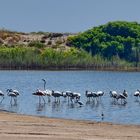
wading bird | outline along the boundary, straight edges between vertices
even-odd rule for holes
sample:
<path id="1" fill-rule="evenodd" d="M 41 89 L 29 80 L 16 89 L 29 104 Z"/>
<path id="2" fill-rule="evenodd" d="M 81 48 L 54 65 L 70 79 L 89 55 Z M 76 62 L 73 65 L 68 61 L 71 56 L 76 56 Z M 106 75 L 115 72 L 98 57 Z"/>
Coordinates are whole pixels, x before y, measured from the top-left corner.
<path id="1" fill-rule="evenodd" d="M 64 95 L 59 91 L 56 91 L 52 90 L 52 95 L 55 99 L 55 102 L 60 102 L 60 97 Z"/>
<path id="2" fill-rule="evenodd" d="M 0 102 L 1 104 L 4 99 L 4 94 L 0 89 L 0 95 L 2 98 Z"/>
<path id="3" fill-rule="evenodd" d="M 46 88 L 46 80 L 44 79 L 41 80 L 44 82 L 44 91 Z"/>
<path id="4" fill-rule="evenodd" d="M 139 96 L 140 98 L 140 90 L 137 89 L 137 91 L 135 91 L 134 96 L 138 98 Z"/>
<path id="5" fill-rule="evenodd" d="M 116 100 L 118 95 L 116 91 L 110 91 L 109 93 L 111 98 L 115 99 L 113 100 L 115 101 Z"/>
<path id="6" fill-rule="evenodd" d="M 46 94 L 47 98 L 48 96 L 48 102 L 50 102 L 51 101 L 52 91 L 48 89 L 46 89 L 46 83 L 47 83 L 45 79 L 42 79 L 42 80 L 44 83 L 44 89 L 43 93 Z"/>
<path id="7" fill-rule="evenodd" d="M 41 97 L 43 99 L 44 103 L 46 103 L 44 97 L 45 95 L 46 97 L 46 93 L 44 91 L 37 89 L 36 92 L 32 93 L 34 95 L 39 97 L 39 104 L 41 104 Z"/>
<path id="8" fill-rule="evenodd" d="M 13 104 L 13 100 L 15 105 L 16 103 L 17 105 L 17 96 L 19 96 L 19 92 L 16 90 L 11 89 L 7 89 L 7 94 L 10 98 L 11 97 L 10 103 Z"/>
<path id="9" fill-rule="evenodd" d="M 128 97 L 128 94 L 126 90 L 124 90 L 122 94 L 126 97 Z"/>
<path id="10" fill-rule="evenodd" d="M 45 83 L 44 84 L 43 86 L 44 90 L 37 89 L 36 92 L 35 92 L 31 94 L 39 97 L 39 104 L 41 104 L 41 98 L 45 104 L 46 102 L 44 98 L 45 95 L 46 97 L 47 93 L 45 90 L 46 86 L 46 80 L 44 79 L 41 80 Z"/>
<path id="11" fill-rule="evenodd" d="M 87 97 L 87 101 L 91 102 L 90 101 L 90 98 L 94 97 L 93 96 L 92 92 L 87 90 L 85 92 L 85 96 Z"/>
<path id="12" fill-rule="evenodd" d="M 104 94 L 104 92 L 102 91 L 97 91 L 97 93 L 96 93 L 100 99 Z"/>

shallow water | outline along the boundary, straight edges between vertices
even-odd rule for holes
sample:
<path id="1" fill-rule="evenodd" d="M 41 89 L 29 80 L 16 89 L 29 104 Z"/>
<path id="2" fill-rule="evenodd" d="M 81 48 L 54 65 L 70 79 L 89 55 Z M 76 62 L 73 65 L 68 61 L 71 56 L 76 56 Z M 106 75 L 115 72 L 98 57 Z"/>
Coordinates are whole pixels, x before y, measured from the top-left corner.
<path id="1" fill-rule="evenodd" d="M 140 112 L 140 100 L 136 100 L 133 96 L 133 94 L 136 90 L 140 88 L 140 72 L 112 72 L 90 71 L 0 71 L 0 88 L 5 94 L 5 98 L 0 105 L 0 109 L 2 109 L 17 113 L 22 114 L 41 116 L 47 116 L 52 117 L 73 119 L 84 120 L 91 120 L 109 122 L 125 124 L 140 124 L 140 118 L 139 120 Z M 81 101 L 85 104 L 81 107 L 77 104 L 73 104 L 69 103 L 62 97 L 60 103 L 55 103 L 53 97 L 50 102 L 47 101 L 47 97 L 45 97 L 46 101 L 46 104 L 38 104 L 38 97 L 31 95 L 38 88 L 43 90 L 43 85 L 42 78 L 47 79 L 47 89 L 63 91 L 69 90 L 81 93 Z M 110 99 L 109 94 L 109 90 L 115 90 L 121 93 L 125 88 L 128 92 L 129 96 L 126 104 L 115 103 Z M 87 102 L 85 95 L 85 90 L 96 91 L 101 90 L 105 92 L 105 94 L 102 99 L 98 102 Z M 10 97 L 7 96 L 6 91 L 9 88 L 17 89 L 21 94 L 18 98 L 17 105 L 10 104 Z M 104 117 L 100 117 L 102 112 L 104 113 Z"/>

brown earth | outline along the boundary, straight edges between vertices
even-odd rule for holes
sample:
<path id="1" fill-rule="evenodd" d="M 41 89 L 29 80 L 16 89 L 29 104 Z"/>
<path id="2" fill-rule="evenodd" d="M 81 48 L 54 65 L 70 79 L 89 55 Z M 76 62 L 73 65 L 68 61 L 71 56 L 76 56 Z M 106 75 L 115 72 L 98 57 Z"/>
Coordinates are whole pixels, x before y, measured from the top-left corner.
<path id="1" fill-rule="evenodd" d="M 9 113 L 1 111 L 0 114 L 0 140 L 139 140 L 140 138 L 140 126 L 132 125 L 119 125 L 108 123 L 97 122 L 87 121 L 77 121 L 71 120 L 59 119 L 43 117 L 36 117 L 32 116 L 18 115 L 13 113 Z"/>

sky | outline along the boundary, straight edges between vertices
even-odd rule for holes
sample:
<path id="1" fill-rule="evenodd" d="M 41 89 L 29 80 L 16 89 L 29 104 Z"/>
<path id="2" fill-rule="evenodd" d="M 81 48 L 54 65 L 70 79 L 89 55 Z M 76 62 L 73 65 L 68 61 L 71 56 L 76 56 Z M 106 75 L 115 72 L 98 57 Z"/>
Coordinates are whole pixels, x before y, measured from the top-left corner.
<path id="1" fill-rule="evenodd" d="M 111 21 L 116 21 L 120 20 L 127 21 L 135 21 L 139 23 L 140 23 L 140 0 L 0 0 L 0 28 L 2 28 L 14 31 L 27 32 L 35 32 L 39 31 L 50 32 L 72 32 L 70 33 L 82 32 L 91 28 L 97 26 L 104 24 Z"/>

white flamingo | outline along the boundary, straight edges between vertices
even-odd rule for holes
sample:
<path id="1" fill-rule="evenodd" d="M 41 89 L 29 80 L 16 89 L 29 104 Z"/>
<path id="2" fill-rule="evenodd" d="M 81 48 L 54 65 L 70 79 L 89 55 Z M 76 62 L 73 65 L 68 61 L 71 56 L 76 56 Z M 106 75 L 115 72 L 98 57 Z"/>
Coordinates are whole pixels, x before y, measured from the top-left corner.
<path id="1" fill-rule="evenodd" d="M 63 96 L 61 92 L 60 91 L 56 91 L 52 90 L 52 96 L 55 98 L 55 102 L 60 102 L 60 97 Z"/>
<path id="2" fill-rule="evenodd" d="M 118 102 L 119 99 L 121 99 L 121 103 L 127 103 L 126 102 L 127 97 L 122 94 L 118 94 L 116 98 Z M 123 101 L 124 102 L 122 102 L 122 101 Z"/>
<path id="3" fill-rule="evenodd" d="M 65 94 L 64 96 L 68 97 L 68 103 L 70 99 L 72 96 L 73 93 L 72 93 L 72 91 L 66 91 L 64 94 Z M 62 94 L 63 94 L 63 93 Z"/>
<path id="4" fill-rule="evenodd" d="M 99 98 L 101 99 L 101 98 L 104 94 L 104 92 L 102 91 L 97 91 L 97 93 L 96 93 Z"/>
<path id="5" fill-rule="evenodd" d="M 45 83 L 44 84 L 43 86 L 44 90 L 37 89 L 36 92 L 35 92 L 31 94 L 39 97 L 39 104 L 41 104 L 41 98 L 45 104 L 46 102 L 44 98 L 44 96 L 48 95 L 47 94 L 47 91 L 45 91 L 46 84 L 46 80 L 44 79 L 41 80 Z"/>
<path id="6" fill-rule="evenodd" d="M 52 101 L 51 100 L 52 92 L 52 90 L 46 89 L 44 92 L 48 98 L 48 102 Z"/>
<path id="7" fill-rule="evenodd" d="M 79 99 L 80 101 L 81 94 L 76 92 L 67 91 L 65 92 L 67 97 L 68 97 L 68 103 L 70 98 L 71 103 L 72 101 L 72 104 L 74 99 L 76 103 Z M 63 93 L 62 94 L 63 96 Z"/>
<path id="8" fill-rule="evenodd" d="M 119 101 L 120 98 L 121 102 L 121 103 L 126 103 L 126 100 L 128 96 L 128 92 L 127 94 L 126 90 L 124 90 L 123 93 L 118 94 L 116 91 L 110 91 L 110 97 L 114 99 L 114 102 L 116 98 L 116 101 Z M 122 102 L 122 101 L 123 101 L 124 102 Z"/>
<path id="9" fill-rule="evenodd" d="M 85 96 L 86 96 L 88 101 L 90 101 L 90 98 L 94 97 L 93 96 L 92 92 L 87 90 L 85 92 Z"/>
<path id="10" fill-rule="evenodd" d="M 73 92 L 73 96 L 75 100 L 75 101 L 79 101 L 81 97 L 81 94 L 76 92 Z"/>
<path id="11" fill-rule="evenodd" d="M 110 91 L 109 93 L 111 98 L 115 99 L 114 100 L 114 102 L 116 98 L 117 100 L 118 93 L 115 91 Z"/>
<path id="12" fill-rule="evenodd" d="M 140 90 L 137 89 L 137 91 L 135 91 L 134 96 L 138 98 L 139 96 L 140 98 Z"/>
<path id="13" fill-rule="evenodd" d="M 0 102 L 1 104 L 4 99 L 4 94 L 0 89 L 0 95 L 2 98 Z"/>
<path id="14" fill-rule="evenodd" d="M 121 99 L 121 104 L 123 99 L 123 103 L 126 103 L 126 100 L 128 96 L 128 94 L 126 90 L 124 90 L 122 94 L 118 94 L 118 97 L 116 98 Z"/>
<path id="15" fill-rule="evenodd" d="M 53 90 L 46 89 L 46 83 L 47 83 L 45 79 L 42 79 L 42 80 L 44 83 L 44 91 L 43 91 L 46 95 L 48 98 L 49 103 L 51 101 L 52 91 Z"/>
<path id="16" fill-rule="evenodd" d="M 98 101 L 98 97 L 103 95 L 104 93 L 101 91 L 96 92 L 94 91 L 89 91 L 87 90 L 85 94 L 85 95 L 90 102 L 90 97 L 91 99 L 92 97 L 93 101 L 96 101 L 93 99 L 96 99 L 97 102 Z"/>
<path id="17" fill-rule="evenodd" d="M 44 97 L 42 96 L 46 96 L 46 93 L 44 91 L 37 89 L 36 92 L 32 93 L 34 95 L 39 97 L 39 105 L 41 102 L 41 97 L 43 99 L 44 103 L 46 103 Z"/>
<path id="18" fill-rule="evenodd" d="M 126 97 L 128 97 L 128 94 L 126 90 L 124 90 L 122 94 Z"/>
<path id="19" fill-rule="evenodd" d="M 92 93 L 93 97 L 92 95 L 93 100 L 97 102 L 98 102 L 98 99 L 99 95 L 97 94 L 98 93 L 93 91 Z M 94 99 L 95 99 L 96 100 L 94 100 Z"/>
<path id="20" fill-rule="evenodd" d="M 11 97 L 10 103 L 12 104 L 12 101 L 14 101 L 14 104 L 17 104 L 17 96 L 19 96 L 19 92 L 16 90 L 11 89 L 7 89 L 7 94 L 10 98 Z"/>

